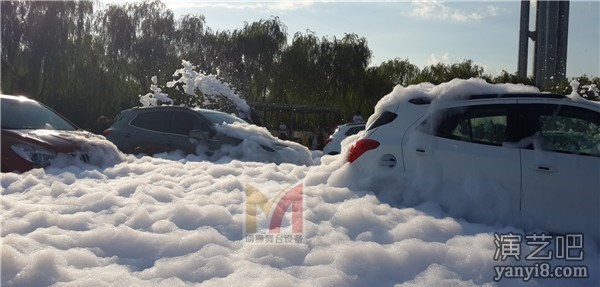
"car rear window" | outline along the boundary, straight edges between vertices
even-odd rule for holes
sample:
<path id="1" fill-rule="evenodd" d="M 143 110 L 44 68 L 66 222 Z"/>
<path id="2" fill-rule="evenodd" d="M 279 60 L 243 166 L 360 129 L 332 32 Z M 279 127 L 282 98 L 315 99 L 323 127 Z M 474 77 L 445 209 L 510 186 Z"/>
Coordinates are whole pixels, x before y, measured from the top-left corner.
<path id="1" fill-rule="evenodd" d="M 367 129 L 367 131 L 371 130 L 376 128 L 387 124 L 395 120 L 398 116 L 397 114 L 389 111 L 385 111 L 379 115 L 375 120 Z"/>
<path id="2" fill-rule="evenodd" d="M 36 129 L 59 130 L 65 130 L 69 131 L 76 130 L 77 128 L 53 111 L 43 105 L 31 100 L 22 100 L 2 99 L 1 106 L 1 123 L 3 129 Z"/>
<path id="3" fill-rule="evenodd" d="M 350 128 L 345 134 L 347 136 L 353 135 L 356 134 L 362 130 L 364 130 L 364 126 L 360 125 L 362 126 L 358 126 Z"/>

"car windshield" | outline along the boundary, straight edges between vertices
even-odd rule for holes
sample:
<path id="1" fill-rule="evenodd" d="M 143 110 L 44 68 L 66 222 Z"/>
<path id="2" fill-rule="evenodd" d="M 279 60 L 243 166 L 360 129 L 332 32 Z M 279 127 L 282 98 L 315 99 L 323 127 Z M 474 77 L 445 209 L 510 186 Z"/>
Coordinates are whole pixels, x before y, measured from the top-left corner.
<path id="1" fill-rule="evenodd" d="M 202 111 L 201 114 L 205 116 L 208 120 L 215 124 L 221 124 L 225 123 L 228 124 L 232 124 L 238 122 L 238 123 L 247 124 L 245 121 L 235 116 L 225 113 L 213 111 Z"/>
<path id="2" fill-rule="evenodd" d="M 48 108 L 34 101 L 29 100 L 9 99 L 3 98 L 1 102 L 1 129 L 36 129 L 59 130 L 76 130 L 77 128 Z"/>

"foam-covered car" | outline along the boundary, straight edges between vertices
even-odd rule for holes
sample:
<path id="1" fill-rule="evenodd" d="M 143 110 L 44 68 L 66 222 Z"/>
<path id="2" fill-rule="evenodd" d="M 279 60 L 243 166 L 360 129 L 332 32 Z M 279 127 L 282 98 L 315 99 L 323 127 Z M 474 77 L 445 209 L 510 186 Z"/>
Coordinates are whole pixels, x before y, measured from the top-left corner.
<path id="1" fill-rule="evenodd" d="M 599 232 L 600 156 L 600 104 L 575 97 L 570 97 L 539 92 L 537 88 L 521 85 L 503 84 L 493 85 L 477 79 L 452 81 L 437 86 L 426 84 L 403 87 L 399 86 L 376 107 L 376 112 L 369 118 L 365 132 L 349 149 L 348 161 L 366 177 L 373 176 L 373 185 L 385 183 L 382 177 L 403 178 L 418 193 L 404 196 L 436 201 L 449 210 L 466 217 L 476 212 L 478 219 L 487 216 L 528 227 L 540 228 L 555 232 L 585 232 L 598 237 Z"/>
<path id="2" fill-rule="evenodd" d="M 104 135 L 118 147 L 123 152 L 135 154 L 152 154 L 180 150 L 187 154 L 205 155 L 215 159 L 223 155 L 239 159 L 255 161 L 281 163 L 285 162 L 306 165 L 312 165 L 312 158 L 308 149 L 294 142 L 279 140 L 270 135 L 266 129 L 250 124 L 234 115 L 214 110 L 179 106 L 163 105 L 165 106 L 136 107 L 122 111 L 119 115 L 117 120 L 111 127 L 104 131 Z"/>
<path id="3" fill-rule="evenodd" d="M 1 95 L 1 145 L 2 153 L 1 168 L 2 172 L 25 172 L 34 168 L 46 167 L 59 156 L 79 162 L 97 164 L 104 164 L 111 160 L 117 160 L 121 157 L 115 147 L 102 136 L 95 135 L 80 129 L 68 120 L 45 105 L 34 100 L 21 96 Z"/>

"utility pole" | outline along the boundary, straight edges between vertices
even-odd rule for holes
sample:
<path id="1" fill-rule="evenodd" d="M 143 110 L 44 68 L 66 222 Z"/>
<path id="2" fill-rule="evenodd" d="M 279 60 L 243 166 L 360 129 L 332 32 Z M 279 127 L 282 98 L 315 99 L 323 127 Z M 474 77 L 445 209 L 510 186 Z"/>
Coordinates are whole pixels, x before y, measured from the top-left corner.
<path id="1" fill-rule="evenodd" d="M 518 64 L 517 69 L 517 76 L 520 78 L 527 78 L 528 56 L 528 42 L 530 37 L 535 42 L 535 35 L 529 31 L 530 7 L 530 0 L 522 0 L 521 3 L 520 31 L 519 36 Z"/>
<path id="2" fill-rule="evenodd" d="M 527 73 L 528 51 L 528 39 L 534 40 L 533 73 L 535 84 L 538 88 L 545 88 L 552 85 L 558 81 L 566 79 L 569 9 L 570 1 L 536 1 L 535 31 L 529 31 L 530 0 L 523 0 L 521 3 L 521 17 L 520 28 L 518 66 L 517 75 L 520 77 L 526 77 Z"/>

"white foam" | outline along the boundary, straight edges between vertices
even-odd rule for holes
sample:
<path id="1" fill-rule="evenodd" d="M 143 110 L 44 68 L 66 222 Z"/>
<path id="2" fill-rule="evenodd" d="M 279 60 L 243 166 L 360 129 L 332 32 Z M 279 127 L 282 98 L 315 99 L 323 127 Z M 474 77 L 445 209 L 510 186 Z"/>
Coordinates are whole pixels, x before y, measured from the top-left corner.
<path id="1" fill-rule="evenodd" d="M 450 210 L 433 201 L 423 201 L 419 194 L 413 194 L 410 207 L 405 204 L 410 197 L 397 195 L 410 187 L 402 178 L 390 178 L 383 174 L 379 179 L 383 187 L 377 195 L 369 189 L 368 182 L 348 164 L 343 156 L 322 156 L 318 166 L 241 161 L 224 157 L 215 162 L 206 161 L 205 157 L 175 153 L 166 153 L 155 156 L 122 156 L 122 160 L 106 165 L 95 166 L 75 162 L 68 166 L 52 166 L 46 170 L 36 169 L 22 174 L 2 173 L 0 178 L 2 219 L 2 286 L 45 286 L 49 285 L 94 286 L 183 286 L 200 284 L 210 286 L 238 285 L 259 286 L 290 285 L 377 286 L 398 284 L 402 286 L 522 286 L 525 282 L 517 279 L 495 282 L 493 265 L 530 265 L 528 261 L 510 262 L 494 261 L 494 232 L 523 234 L 529 232 L 495 222 L 473 223 L 455 215 L 466 212 L 477 218 L 485 218 L 485 207 L 473 204 L 466 210 Z M 299 183 L 303 186 L 305 243 L 281 245 L 246 243 L 243 233 L 245 219 L 245 190 L 251 185 L 270 197 Z M 590 277 L 585 279 L 532 280 L 526 284 L 534 286 L 598 286 L 600 257 L 596 242 L 586 238 L 583 261 L 573 263 L 588 267 Z M 477 195 L 481 187 L 476 184 L 465 185 L 468 194 Z M 551 260 L 553 266 L 572 264 L 563 260 Z M 306 154 L 309 159 L 317 155 Z"/>

